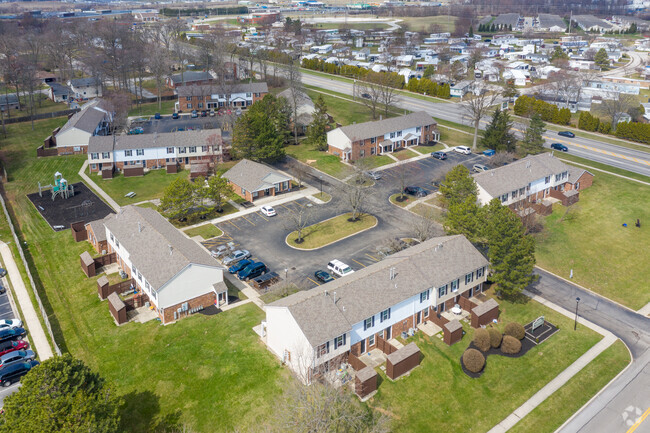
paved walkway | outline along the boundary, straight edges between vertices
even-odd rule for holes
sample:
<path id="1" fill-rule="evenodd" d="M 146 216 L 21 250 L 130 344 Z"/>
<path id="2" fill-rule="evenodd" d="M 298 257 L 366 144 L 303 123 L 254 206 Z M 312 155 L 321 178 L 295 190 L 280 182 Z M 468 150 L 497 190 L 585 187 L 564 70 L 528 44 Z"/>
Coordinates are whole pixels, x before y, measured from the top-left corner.
<path id="1" fill-rule="evenodd" d="M 626 176 L 615 173 L 605 170 L 597 168 L 584 164 L 579 163 L 571 160 L 564 159 L 560 156 L 556 158 L 567 163 L 575 165 L 581 166 L 590 170 L 600 171 L 601 172 L 614 176 L 646 185 L 650 186 L 650 183 Z"/>
<path id="2" fill-rule="evenodd" d="M 575 375 L 596 358 L 596 357 L 619 339 L 610 332 L 591 322 L 579 317 L 577 322 L 599 333 L 605 337 L 601 340 L 535 394 L 501 422 L 488 431 L 488 433 L 503 433 L 507 431 L 571 379 Z M 534 300 L 570 318 L 575 317 L 573 313 L 545 299 L 524 290 L 525 294 Z"/>
<path id="3" fill-rule="evenodd" d="M 86 160 L 80 169 L 79 174 L 84 181 L 97 193 L 103 198 L 106 203 L 110 206 L 118 213 L 122 207 L 119 205 L 100 187 L 86 174 L 86 170 L 88 166 L 88 161 Z"/>
<path id="4" fill-rule="evenodd" d="M 15 261 L 10 248 L 6 243 L 0 241 L 0 252 L 13 287 L 14 293 L 23 315 L 22 319 L 26 323 L 29 330 L 29 337 L 35 350 L 42 361 L 52 357 L 53 353 L 36 311 Z"/>
<path id="5" fill-rule="evenodd" d="M 647 304 L 639 310 L 636 312 L 646 317 L 650 317 L 650 303 Z"/>

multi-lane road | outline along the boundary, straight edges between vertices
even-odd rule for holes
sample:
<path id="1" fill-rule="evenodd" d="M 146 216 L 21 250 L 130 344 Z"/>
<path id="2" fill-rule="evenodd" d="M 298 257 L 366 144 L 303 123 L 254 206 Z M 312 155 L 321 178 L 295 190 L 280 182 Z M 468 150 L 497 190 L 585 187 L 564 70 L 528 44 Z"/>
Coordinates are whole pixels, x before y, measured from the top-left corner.
<path id="1" fill-rule="evenodd" d="M 580 137 L 568 138 L 557 136 L 554 131 L 547 131 L 546 135 L 547 147 L 553 142 L 558 142 L 564 144 L 569 148 L 569 152 L 573 155 L 633 172 L 650 176 L 650 146 L 647 152 L 634 148 L 630 148 L 612 144 L 594 139 Z M 435 102 L 404 95 L 400 95 L 394 106 L 411 111 L 426 111 L 435 118 L 470 125 L 471 123 L 462 104 L 458 103 Z M 353 83 L 306 73 L 302 73 L 302 80 L 304 84 L 348 95 L 353 95 Z M 516 122 L 512 127 L 517 131 L 523 131 L 525 126 Z M 485 119 L 482 124 L 483 129 L 489 119 Z"/>

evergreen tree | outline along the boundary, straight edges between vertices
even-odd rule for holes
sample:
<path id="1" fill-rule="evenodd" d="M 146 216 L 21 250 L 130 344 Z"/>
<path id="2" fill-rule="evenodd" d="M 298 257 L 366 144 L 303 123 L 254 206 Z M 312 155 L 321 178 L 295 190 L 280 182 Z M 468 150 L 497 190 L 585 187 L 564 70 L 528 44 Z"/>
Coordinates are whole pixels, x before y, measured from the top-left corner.
<path id="1" fill-rule="evenodd" d="M 519 91 L 516 87 L 513 79 L 509 80 L 508 79 L 505 83 L 504 89 L 502 93 L 503 97 L 509 100 L 510 101 L 518 96 L 519 96 Z"/>
<path id="2" fill-rule="evenodd" d="M 597 52 L 594 57 L 594 62 L 604 70 L 608 69 L 610 63 L 608 55 L 605 49 L 601 48 Z"/>
<path id="3" fill-rule="evenodd" d="M 493 22 L 490 28 L 490 32 L 494 33 L 496 31 L 496 27 L 494 23 Z"/>
<path id="4" fill-rule="evenodd" d="M 481 146 L 496 150 L 498 152 L 504 151 L 513 152 L 516 147 L 516 140 L 513 134 L 510 132 L 512 125 L 508 111 L 501 111 L 498 107 L 493 114 L 491 122 L 486 129 L 483 137 L 481 140 Z"/>
<path id="5" fill-rule="evenodd" d="M 440 185 L 439 190 L 442 195 L 442 200 L 446 206 L 450 206 L 451 204 L 463 202 L 468 198 L 472 198 L 475 202 L 477 198 L 477 186 L 469 171 L 469 169 L 462 165 L 457 165 L 447 173 L 444 180 Z"/>
<path id="6" fill-rule="evenodd" d="M 253 160 L 258 160 L 273 162 L 285 156 L 284 145 L 289 135 L 290 129 L 289 124 L 290 110 L 285 98 L 276 98 L 272 95 L 267 95 L 262 100 L 254 104 L 242 115 L 238 118 L 233 130 L 232 153 L 237 158 L 245 158 Z"/>
<path id="7" fill-rule="evenodd" d="M 512 24 L 510 24 L 509 27 L 509 31 L 512 32 L 513 28 L 512 29 Z"/>
<path id="8" fill-rule="evenodd" d="M 447 235 L 462 234 L 472 243 L 483 243 L 483 231 L 485 223 L 482 208 L 477 204 L 476 196 L 468 196 L 462 201 L 452 203 L 448 206 L 443 226 Z"/>
<path id="9" fill-rule="evenodd" d="M 568 54 L 563 51 L 561 47 L 557 46 L 556 46 L 549 60 L 552 62 L 553 61 L 557 59 L 566 60 L 569 58 Z"/>
<path id="10" fill-rule="evenodd" d="M 186 178 L 178 177 L 167 186 L 164 191 L 160 206 L 161 211 L 169 218 L 179 220 L 187 216 L 192 212 L 195 205 L 195 189 L 190 181 Z"/>
<path id="11" fill-rule="evenodd" d="M 424 71 L 422 77 L 424 78 L 428 78 L 432 76 L 435 72 L 435 68 L 434 65 L 428 65 Z"/>
<path id="12" fill-rule="evenodd" d="M 208 179 L 208 185 L 205 189 L 205 197 L 213 202 L 214 209 L 220 212 L 223 210 L 223 203 L 224 199 L 230 191 L 232 191 L 231 187 L 228 185 L 228 181 L 219 174 L 213 176 Z"/>
<path id="13" fill-rule="evenodd" d="M 525 150 L 526 154 L 536 154 L 543 151 L 544 140 L 543 135 L 545 132 L 545 124 L 542 120 L 539 114 L 534 114 L 531 119 L 528 127 L 525 132 L 521 147 Z"/>
<path id="14" fill-rule="evenodd" d="M 316 149 L 322 151 L 327 150 L 327 135 L 328 123 L 327 107 L 322 94 L 319 94 L 315 103 L 315 110 L 313 115 L 313 119 L 308 128 L 307 139 L 308 143 L 314 145 Z"/>
<path id="15" fill-rule="evenodd" d="M 469 28 L 468 36 L 471 38 L 474 36 L 473 26 L 471 24 Z"/>

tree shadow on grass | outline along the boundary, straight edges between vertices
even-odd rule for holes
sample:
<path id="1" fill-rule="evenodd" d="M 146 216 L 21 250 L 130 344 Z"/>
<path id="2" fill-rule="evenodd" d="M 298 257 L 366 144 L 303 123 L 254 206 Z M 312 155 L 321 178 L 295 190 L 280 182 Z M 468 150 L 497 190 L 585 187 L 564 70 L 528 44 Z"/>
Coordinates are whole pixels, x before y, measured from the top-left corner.
<path id="1" fill-rule="evenodd" d="M 160 414 L 160 410 L 159 397 L 152 392 L 147 390 L 142 392 L 134 391 L 123 396 L 124 404 L 121 409 L 121 414 L 120 431 L 138 433 L 138 432 L 147 433 L 153 432 L 160 433 L 176 431 L 181 427 L 180 422 L 181 411 L 177 410 L 163 415 Z"/>

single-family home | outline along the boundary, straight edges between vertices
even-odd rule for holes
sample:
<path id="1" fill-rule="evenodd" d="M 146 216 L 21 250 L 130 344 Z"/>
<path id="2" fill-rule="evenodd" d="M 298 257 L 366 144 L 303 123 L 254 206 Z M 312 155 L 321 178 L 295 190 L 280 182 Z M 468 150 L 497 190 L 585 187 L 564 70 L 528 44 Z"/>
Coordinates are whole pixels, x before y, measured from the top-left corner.
<path id="1" fill-rule="evenodd" d="M 215 79 L 209 71 L 186 71 L 182 73 L 174 74 L 167 78 L 167 85 L 171 88 L 176 89 L 181 86 L 198 85 L 209 85 L 215 82 Z"/>
<path id="2" fill-rule="evenodd" d="M 585 170 L 577 170 L 561 161 L 550 153 L 543 153 L 537 155 L 525 157 L 510 164 L 473 175 L 474 180 L 478 188 L 478 200 L 481 205 L 485 205 L 495 198 L 499 199 L 503 205 L 516 208 L 524 202 L 533 202 L 557 195 L 575 195 L 592 184 L 593 174 Z"/>
<path id="3" fill-rule="evenodd" d="M 113 111 L 108 102 L 100 99 L 96 99 L 83 105 L 80 111 L 74 114 L 60 130 L 52 137 L 60 155 L 71 154 L 83 154 L 87 153 L 89 141 L 92 136 L 103 135 L 107 135 L 112 121 Z"/>
<path id="4" fill-rule="evenodd" d="M 134 167 L 142 167 L 146 169 L 164 168 L 168 165 L 176 165 L 183 167 L 189 164 L 206 164 L 210 165 L 223 160 L 224 149 L 220 129 L 204 129 L 161 133 L 130 135 L 104 136 L 90 136 L 88 147 L 88 161 L 91 172 L 100 172 L 105 169 L 111 169 L 121 171 L 125 168 Z"/>
<path id="5" fill-rule="evenodd" d="M 63 102 L 67 103 L 73 95 L 73 93 L 70 88 L 65 85 L 53 82 L 49 84 L 48 96 L 51 100 L 58 103 L 62 103 Z"/>
<path id="6" fill-rule="evenodd" d="M 349 125 L 332 130 L 327 133 L 328 153 L 338 156 L 345 161 L 355 161 L 363 157 L 391 152 L 407 147 L 439 141 L 439 133 L 437 129 L 437 123 L 427 112 L 419 111 L 402 116 L 381 120 Z"/>
<path id="7" fill-rule="evenodd" d="M 223 270 L 206 250 L 183 234 L 157 212 L 153 209 L 136 206 L 125 206 L 116 214 L 111 214 L 99 221 L 86 225 L 89 238 L 104 239 L 108 254 L 115 253 L 118 265 L 133 281 L 137 291 L 146 297 L 163 324 L 170 323 L 184 317 L 200 307 L 223 306 L 228 305 L 228 290 L 223 278 Z"/>
<path id="8" fill-rule="evenodd" d="M 75 99 L 83 100 L 101 97 L 102 95 L 102 90 L 103 82 L 97 77 L 91 77 L 87 78 L 71 79 L 67 83 Z"/>
<path id="9" fill-rule="evenodd" d="M 503 76 L 504 80 L 512 80 L 516 86 L 525 86 L 529 80 L 530 73 L 526 70 L 514 69 L 510 69 L 503 72 Z"/>
<path id="10" fill-rule="evenodd" d="M 0 94 L 0 111 L 18 110 L 20 107 L 18 96 L 14 93 L 10 93 L 6 94 L 2 93 L 4 94 Z"/>
<path id="11" fill-rule="evenodd" d="M 414 55 L 400 55 L 402 56 L 397 56 L 395 59 L 396 66 L 405 67 L 410 67 L 413 63 L 414 59 Z"/>
<path id="12" fill-rule="evenodd" d="M 279 171 L 273 169 L 263 164 L 245 159 L 244 158 L 222 176 L 227 179 L 229 184 L 235 193 L 250 202 L 266 196 L 275 196 L 281 193 L 292 191 L 291 177 Z"/>
<path id="13" fill-rule="evenodd" d="M 252 83 L 228 84 L 219 85 L 215 84 L 203 85 L 190 85 L 180 86 L 176 88 L 178 100 L 175 104 L 175 110 L 178 112 L 182 111 L 205 110 L 217 110 L 221 108 L 239 108 L 244 109 L 256 102 L 264 98 L 268 92 L 268 85 L 264 82 L 254 82 Z"/>
<path id="14" fill-rule="evenodd" d="M 450 87 L 450 95 L 453 97 L 459 97 L 461 98 L 470 91 L 473 84 L 473 80 L 463 80 Z"/>
<path id="15" fill-rule="evenodd" d="M 315 105 L 309 96 L 304 92 L 298 90 L 294 96 L 294 89 L 289 88 L 279 93 L 278 92 L 277 97 L 284 97 L 287 101 L 291 108 L 291 122 L 295 122 L 298 134 L 305 134 L 309 125 L 310 125 L 313 120 L 313 115 L 315 111 Z M 297 115 L 295 119 L 293 118 L 295 113 Z"/>
<path id="16" fill-rule="evenodd" d="M 481 293 L 488 271 L 488 261 L 463 235 L 434 238 L 395 254 L 346 276 L 307 291 L 302 291 L 266 305 L 266 317 L 262 324 L 263 339 L 270 351 L 274 354 L 307 384 L 328 371 L 336 371 L 351 353 L 361 354 L 373 349 L 383 342 L 416 328 L 420 324 L 458 304 L 461 297 L 468 298 Z"/>

